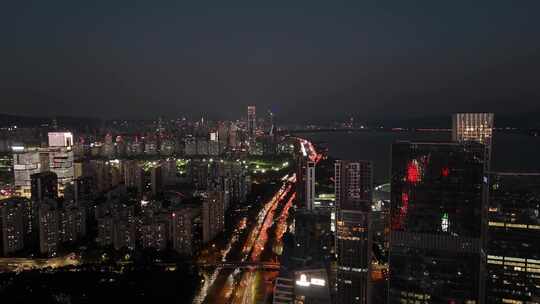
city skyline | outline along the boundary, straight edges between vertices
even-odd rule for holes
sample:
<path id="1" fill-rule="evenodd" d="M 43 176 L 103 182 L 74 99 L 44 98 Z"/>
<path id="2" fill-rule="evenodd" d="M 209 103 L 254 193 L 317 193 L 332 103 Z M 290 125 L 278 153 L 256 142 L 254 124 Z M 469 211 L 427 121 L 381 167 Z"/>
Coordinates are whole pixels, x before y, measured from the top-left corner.
<path id="1" fill-rule="evenodd" d="M 85 2 L 57 1 L 10 1 L 0 9 L 0 186 L 0 300 L 7 303 L 72 303 L 309 304 L 540 304 L 540 85 L 540 22 L 538 1 L 354 1 L 332 2 L 317 0 L 255 2 L 241 1 L 101 1 Z"/>

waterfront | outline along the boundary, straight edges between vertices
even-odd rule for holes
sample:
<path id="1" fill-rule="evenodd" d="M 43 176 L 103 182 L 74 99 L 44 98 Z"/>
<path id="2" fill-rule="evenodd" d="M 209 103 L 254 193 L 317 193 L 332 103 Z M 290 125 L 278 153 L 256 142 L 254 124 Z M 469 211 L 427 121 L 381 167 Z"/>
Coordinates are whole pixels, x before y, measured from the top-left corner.
<path id="1" fill-rule="evenodd" d="M 411 140 L 432 141 L 451 140 L 451 132 L 401 132 L 365 131 L 363 132 L 349 132 L 307 133 L 300 135 L 314 142 L 328 148 L 328 152 L 331 157 L 345 159 L 357 159 L 370 160 L 374 162 L 374 178 L 376 183 L 385 183 L 389 180 L 391 144 L 399 140 Z M 526 172 L 540 172 L 540 137 L 535 137 L 522 134 L 504 133 L 496 132 L 493 141 L 492 170 L 497 171 Z"/>

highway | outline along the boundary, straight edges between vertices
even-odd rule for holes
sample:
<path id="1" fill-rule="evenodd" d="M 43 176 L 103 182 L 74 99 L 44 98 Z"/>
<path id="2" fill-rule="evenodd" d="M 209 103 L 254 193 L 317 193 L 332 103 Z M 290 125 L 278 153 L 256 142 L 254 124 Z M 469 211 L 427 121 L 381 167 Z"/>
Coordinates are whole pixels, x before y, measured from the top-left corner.
<path id="1" fill-rule="evenodd" d="M 204 279 L 193 303 L 253 303 L 256 297 L 266 296 L 262 290 L 266 290 L 262 277 L 269 279 L 269 275 L 277 276 L 277 270 L 258 270 L 256 265 L 251 268 L 245 266 L 251 263 L 263 262 L 261 258 L 263 252 L 273 245 L 274 236 L 268 236 L 268 231 L 273 225 L 278 216 L 285 216 L 281 213 L 276 214 L 276 210 L 283 208 L 293 194 L 295 177 L 286 176 L 279 190 L 264 204 L 255 218 L 243 220 L 238 223 L 232 238 L 228 242 L 226 248 L 222 252 L 221 265 L 212 270 L 204 272 Z M 247 233 L 245 240 L 241 243 L 240 236 Z M 246 222 L 254 223 L 248 229 Z M 236 262 L 238 267 L 229 267 Z M 275 262 L 276 258 L 266 262 Z"/>
<path id="2" fill-rule="evenodd" d="M 279 266 L 279 258 L 283 249 L 283 236 L 287 231 L 290 223 L 289 211 L 295 201 L 295 189 L 296 177 L 293 173 L 282 178 L 282 186 L 261 207 L 257 215 L 252 218 L 245 218 L 237 224 L 234 234 L 228 242 L 219 259 L 215 259 L 216 268 L 203 271 L 204 278 L 193 302 L 195 304 L 232 304 L 269 303 L 273 287 L 273 281 L 279 273 L 275 266 Z M 322 159 L 322 155 L 317 153 L 312 143 L 304 139 L 298 138 L 302 152 L 304 156 L 317 163 Z M 207 260 L 200 264 L 208 264 Z M 271 266 L 265 268 L 264 265 Z"/>

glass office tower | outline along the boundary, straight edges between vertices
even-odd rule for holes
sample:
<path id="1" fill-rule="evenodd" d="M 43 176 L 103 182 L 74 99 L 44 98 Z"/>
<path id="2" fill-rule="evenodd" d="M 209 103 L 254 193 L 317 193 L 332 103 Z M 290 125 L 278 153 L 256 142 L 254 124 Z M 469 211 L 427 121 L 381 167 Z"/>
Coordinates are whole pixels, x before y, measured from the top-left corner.
<path id="1" fill-rule="evenodd" d="M 389 258 L 390 271 L 389 290 L 389 303 L 479 303 L 483 293 L 482 282 L 482 217 L 485 198 L 483 190 L 486 179 L 484 175 L 484 145 L 475 142 L 465 143 L 421 143 L 408 141 L 395 143 L 392 147 L 391 208 L 391 228 Z"/>

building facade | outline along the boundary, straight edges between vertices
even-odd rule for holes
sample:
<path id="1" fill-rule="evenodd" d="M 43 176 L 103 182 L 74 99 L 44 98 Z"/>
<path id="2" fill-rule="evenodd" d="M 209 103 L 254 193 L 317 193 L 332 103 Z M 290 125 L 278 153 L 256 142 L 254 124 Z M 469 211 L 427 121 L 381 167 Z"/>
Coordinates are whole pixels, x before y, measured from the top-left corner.
<path id="1" fill-rule="evenodd" d="M 58 196 L 58 180 L 57 175 L 53 172 L 48 171 L 46 172 L 38 173 L 31 175 L 31 197 L 32 201 L 37 202 L 42 202 L 48 200 L 56 200 Z"/>
<path id="2" fill-rule="evenodd" d="M 388 303 L 482 303 L 483 292 L 482 223 L 483 210 L 485 205 L 484 189 L 484 146 L 478 143 L 462 144 L 456 142 L 441 143 L 396 142 L 392 147 L 392 164 L 391 187 L 389 268 L 390 273 Z"/>
<path id="3" fill-rule="evenodd" d="M 540 174 L 500 173 L 490 173 L 490 185 L 488 219 L 486 296 L 486 303 L 540 303 Z"/>
<path id="4" fill-rule="evenodd" d="M 202 212 L 203 230 L 203 243 L 206 243 L 210 241 L 215 238 L 218 234 L 222 232 L 224 228 L 224 206 L 221 195 L 217 192 L 210 192 L 207 196 L 203 198 Z"/>
<path id="5" fill-rule="evenodd" d="M 306 182 L 305 188 L 306 204 L 306 208 L 309 210 L 313 210 L 315 195 L 316 197 L 315 188 L 316 179 L 315 174 L 315 162 L 309 161 L 307 163 L 306 171 L 307 169 L 305 182 Z"/>
<path id="6" fill-rule="evenodd" d="M 257 126 L 256 121 L 256 107 L 254 106 L 248 106 L 247 111 L 248 136 L 249 134 L 250 138 L 253 138 L 255 135 Z"/>
<path id="7" fill-rule="evenodd" d="M 352 161 L 338 160 L 335 164 L 336 230 L 336 242 L 335 247 L 337 258 L 337 303 L 360 303 L 365 304 L 370 303 L 370 286 L 371 252 L 371 239 L 369 229 L 369 216 L 372 202 L 373 180 L 373 170 L 372 163 L 368 161 Z"/>

